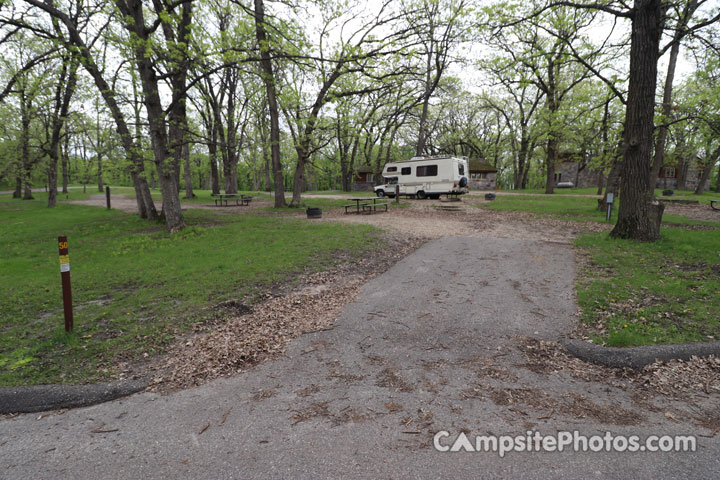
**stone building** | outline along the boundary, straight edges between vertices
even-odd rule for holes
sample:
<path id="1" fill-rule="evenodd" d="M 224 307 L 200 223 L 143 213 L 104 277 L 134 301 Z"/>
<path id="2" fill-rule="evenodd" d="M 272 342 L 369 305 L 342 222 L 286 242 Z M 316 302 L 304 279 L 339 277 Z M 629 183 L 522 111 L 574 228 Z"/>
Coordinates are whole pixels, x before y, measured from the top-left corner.
<path id="1" fill-rule="evenodd" d="M 679 181 L 684 174 L 685 178 L 684 190 L 695 190 L 700 182 L 702 176 L 704 165 L 697 159 L 694 161 L 685 163 L 681 166 L 666 166 L 661 169 L 655 183 L 655 188 L 662 189 L 676 189 Z M 706 192 L 710 187 L 710 180 L 709 178 L 703 188 Z"/>
<path id="2" fill-rule="evenodd" d="M 598 182 L 602 179 L 603 185 L 607 178 L 601 171 L 590 168 L 587 160 L 583 160 L 581 154 L 563 153 L 555 167 L 555 184 L 562 182 L 572 182 L 575 188 L 594 188 L 598 186 Z M 667 166 L 661 169 L 655 183 L 655 188 L 666 189 L 677 189 L 678 180 L 683 173 L 685 177 L 685 190 L 695 190 L 701 178 L 703 166 L 696 158 L 694 161 L 685 163 L 683 172 L 676 166 Z M 709 191 L 710 183 L 709 179 L 704 188 Z"/>
<path id="3" fill-rule="evenodd" d="M 368 165 L 362 165 L 357 168 L 354 175 L 353 180 L 352 191 L 373 191 L 373 187 L 375 186 L 374 177 L 374 171 L 372 167 Z"/>
<path id="4" fill-rule="evenodd" d="M 561 153 L 558 161 L 555 166 L 555 174 L 554 178 L 556 186 L 560 182 L 572 182 L 575 188 L 588 188 L 597 187 L 600 181 L 605 182 L 605 177 L 601 171 L 590 168 L 588 159 L 584 160 L 580 154 L 565 153 Z"/>
<path id="5" fill-rule="evenodd" d="M 470 190 L 496 190 L 497 182 L 497 169 L 484 160 L 482 159 L 469 159 L 469 179 L 468 186 Z"/>

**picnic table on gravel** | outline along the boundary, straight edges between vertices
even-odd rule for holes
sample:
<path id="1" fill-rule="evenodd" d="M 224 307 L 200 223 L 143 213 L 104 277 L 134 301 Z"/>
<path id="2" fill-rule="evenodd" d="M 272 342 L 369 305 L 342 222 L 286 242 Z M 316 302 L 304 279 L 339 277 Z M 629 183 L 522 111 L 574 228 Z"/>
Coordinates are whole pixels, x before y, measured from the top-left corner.
<path id="1" fill-rule="evenodd" d="M 380 200 L 378 197 L 354 197 L 346 200 L 350 202 L 356 202 L 353 204 L 342 205 L 345 209 L 345 213 L 353 213 L 360 214 L 362 209 L 362 213 L 367 213 L 369 214 L 376 213 L 378 207 L 384 207 L 385 211 L 388 211 L 389 202 Z M 353 207 L 355 207 L 354 213 L 348 211 Z"/>
<path id="2" fill-rule="evenodd" d="M 229 206 L 229 201 L 234 200 L 237 206 L 248 206 L 253 197 L 242 194 L 215 194 L 214 196 L 215 206 Z"/>

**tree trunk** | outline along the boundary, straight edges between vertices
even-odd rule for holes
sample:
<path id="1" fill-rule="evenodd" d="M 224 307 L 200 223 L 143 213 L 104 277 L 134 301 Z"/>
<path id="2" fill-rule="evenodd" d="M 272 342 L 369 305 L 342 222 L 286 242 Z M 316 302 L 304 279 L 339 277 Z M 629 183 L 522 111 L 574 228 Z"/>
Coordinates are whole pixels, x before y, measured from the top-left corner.
<path id="1" fill-rule="evenodd" d="M 270 155 L 268 155 L 267 144 L 263 142 L 262 154 L 263 154 L 264 165 L 265 187 L 265 191 L 268 192 L 272 191 L 272 183 L 270 173 Z"/>
<path id="2" fill-rule="evenodd" d="M 133 166 L 134 175 L 141 175 L 145 168 L 142 162 L 142 156 L 134 153 L 134 147 L 129 130 L 116 100 L 114 91 L 105 80 L 90 51 L 79 32 L 76 24 L 66 15 L 53 6 L 51 2 L 38 3 L 35 6 L 41 8 L 54 17 L 59 19 L 65 26 L 68 32 L 69 40 L 77 49 L 76 53 L 81 57 L 81 63 L 90 75 L 111 112 L 128 159 Z M 138 211 L 147 213 L 147 218 L 153 220 L 158 217 L 148 190 L 147 194 L 136 191 L 137 202 L 150 200 L 148 204 L 142 206 L 138 204 Z"/>
<path id="3" fill-rule="evenodd" d="M 520 148 L 517 155 L 517 175 L 515 179 L 514 186 L 515 189 L 525 188 L 523 183 L 526 175 L 526 171 L 527 153 L 529 141 L 526 137 L 523 127 L 521 134 Z"/>
<path id="4" fill-rule="evenodd" d="M 419 121 L 418 141 L 416 148 L 416 156 L 422 156 L 425 149 L 426 139 L 427 119 L 429 107 L 429 101 L 434 89 L 431 76 L 432 72 L 433 56 L 436 52 L 434 50 L 435 42 L 432 40 L 434 36 L 434 22 L 429 22 L 429 29 L 430 46 L 427 50 L 425 88 L 423 94 L 423 100 L 421 114 Z"/>
<path id="5" fill-rule="evenodd" d="M 348 164 L 348 144 L 346 140 L 347 131 L 342 128 L 343 123 L 347 122 L 347 119 L 339 115 L 338 114 L 336 121 L 336 138 L 338 146 L 337 153 L 339 158 L 341 181 L 341 189 L 344 191 L 350 191 L 350 182 Z"/>
<path id="6" fill-rule="evenodd" d="M 29 200 L 33 199 L 31 182 L 32 162 L 30 156 L 29 144 L 30 134 L 29 128 L 30 124 L 30 112 L 31 104 L 23 89 L 20 93 L 21 117 L 21 155 L 22 161 L 21 170 L 22 174 L 21 183 L 24 190 L 22 200 Z"/>
<path id="7" fill-rule="evenodd" d="M 698 195 L 702 194 L 705 190 L 705 185 L 708 183 L 713 166 L 714 167 L 715 163 L 720 157 L 720 148 L 719 146 L 713 153 L 711 156 L 708 149 L 708 155 L 706 159 L 706 164 L 703 169 L 700 180 L 696 188 L 694 193 Z"/>
<path id="8" fill-rule="evenodd" d="M 22 194 L 22 183 L 23 185 L 22 178 L 22 167 L 19 167 L 16 176 L 16 184 L 15 189 L 13 193 L 13 198 L 21 198 Z"/>
<path id="9" fill-rule="evenodd" d="M 225 184 L 225 193 L 233 194 L 238 192 L 237 162 L 238 162 L 237 158 L 234 152 L 228 150 L 228 154 L 224 158 L 226 160 L 223 165 L 223 169 Z"/>
<path id="10" fill-rule="evenodd" d="M 155 220 L 159 219 L 149 187 L 145 177 L 145 164 L 141 148 L 143 135 L 141 117 L 141 109 L 136 81 L 133 79 L 132 83 L 133 93 L 133 99 L 135 115 L 135 141 L 132 140 L 124 122 L 124 117 L 117 115 L 121 123 L 115 122 L 120 127 L 124 127 L 127 132 L 127 140 L 123 140 L 126 148 L 126 156 L 128 156 L 130 161 L 130 165 L 129 169 L 135 190 L 138 213 L 141 218 L 146 218 L 149 220 Z M 155 182 L 154 171 L 151 169 L 153 188 L 156 188 Z M 102 191 L 101 183 L 98 190 Z"/>
<path id="11" fill-rule="evenodd" d="M 272 62 L 269 52 L 267 36 L 265 26 L 265 21 L 264 4 L 263 0 L 254 0 L 254 18 L 256 33 L 256 37 L 260 46 L 261 64 L 266 91 L 270 121 L 270 138 L 272 165 L 273 174 L 274 178 L 275 198 L 274 206 L 277 208 L 285 206 L 284 187 L 282 171 L 282 166 L 280 160 L 280 143 L 279 112 L 277 102 L 275 87 L 276 82 L 273 71 Z"/>
<path id="12" fill-rule="evenodd" d="M 186 143 L 183 148 L 184 152 L 184 170 L 185 192 L 185 198 L 194 198 L 195 194 L 193 193 L 192 182 L 192 178 L 190 166 L 190 147 L 188 143 Z"/>
<path id="13" fill-rule="evenodd" d="M 358 134 L 354 139 L 347 170 L 347 177 L 344 179 L 347 184 L 347 191 L 351 191 L 353 183 L 353 174 L 354 170 L 355 162 L 359 148 L 360 138 Z M 386 159 L 389 154 L 387 150 L 386 152 Z"/>
<path id="14" fill-rule="evenodd" d="M 622 168 L 622 163 L 621 159 L 616 159 L 611 168 L 606 180 L 605 193 L 598 205 L 599 210 L 603 211 L 607 211 L 607 197 L 609 193 L 613 193 L 614 199 L 617 199 L 619 185 L 620 175 Z"/>
<path id="15" fill-rule="evenodd" d="M 231 69 L 226 69 L 224 85 L 227 90 L 228 99 L 227 110 L 227 123 L 226 140 L 223 142 L 226 152 L 223 156 L 224 163 L 223 168 L 225 183 L 225 193 L 234 194 L 238 192 L 237 164 L 238 159 L 235 117 L 235 100 L 237 84 L 237 80 L 232 74 Z M 221 120 L 220 113 L 218 108 L 218 124 Z"/>
<path id="16" fill-rule="evenodd" d="M 558 142 L 552 132 L 547 144 L 546 171 L 546 179 L 545 194 L 553 194 L 555 186 L 555 177 Z"/>
<path id="17" fill-rule="evenodd" d="M 48 200 L 47 207 L 55 207 L 57 200 L 57 163 L 51 160 L 47 170 L 48 184 L 49 188 L 48 193 Z"/>
<path id="18" fill-rule="evenodd" d="M 294 178 L 293 189 L 293 197 L 290 206 L 295 207 L 299 206 L 301 199 L 301 195 L 305 187 L 305 168 L 307 161 L 307 154 L 303 147 L 296 149 L 298 157 Z"/>
<path id="19" fill-rule="evenodd" d="M 610 235 L 615 237 L 647 241 L 653 241 L 659 238 L 661 220 L 664 206 L 653 201 L 653 189 L 649 183 L 651 167 L 651 154 L 653 139 L 655 96 L 657 77 L 657 67 L 659 48 L 659 42 L 662 32 L 664 14 L 662 0 L 635 0 L 632 21 L 629 81 L 626 110 L 623 163 L 620 186 L 621 199 L 617 222 Z"/>
<path id="20" fill-rule="evenodd" d="M 687 175 L 689 166 L 691 159 L 687 158 L 687 152 L 681 149 L 680 154 L 678 161 L 676 183 L 675 189 L 680 191 L 681 190 L 686 190 Z"/>
<path id="21" fill-rule="evenodd" d="M 426 94 L 423 98 L 422 110 L 419 122 L 418 140 L 416 148 L 416 156 L 422 156 L 424 153 L 426 141 L 426 128 L 429 105 L 429 99 L 430 97 Z"/>
<path id="22" fill-rule="evenodd" d="M 293 197 L 290 206 L 299 206 L 301 199 L 301 194 L 305 188 L 305 167 L 310 156 L 310 148 L 312 144 L 312 137 L 314 133 L 320 111 L 325 103 L 329 90 L 337 79 L 341 76 L 340 70 L 342 62 L 336 64 L 333 71 L 324 81 L 316 97 L 304 126 L 298 133 L 298 137 L 295 141 L 298 156 L 295 174 L 295 180 L 293 188 Z"/>
<path id="23" fill-rule="evenodd" d="M 103 190 L 103 181 L 102 158 L 102 154 L 98 151 L 97 158 L 97 182 L 98 192 L 102 192 Z"/>
<path id="24" fill-rule="evenodd" d="M 602 153 L 602 160 L 603 166 L 607 162 L 609 154 L 609 147 L 608 143 L 609 137 L 609 106 L 611 98 L 608 98 L 604 106 L 604 110 L 602 122 L 602 138 L 603 142 Z M 604 184 L 603 180 L 602 167 L 598 172 L 598 184 L 597 195 L 601 195 L 603 191 L 603 186 Z M 613 162 L 613 164 L 617 162 Z"/>
<path id="25" fill-rule="evenodd" d="M 668 128 L 667 123 L 670 119 L 672 108 L 672 88 L 674 79 L 674 75 L 680 48 L 680 42 L 678 41 L 672 45 L 670 52 L 670 56 L 664 90 L 662 108 L 661 124 L 659 125 L 655 144 L 654 158 L 649 180 L 650 184 L 653 189 L 661 168 L 664 164 L 666 143 Z"/>
<path id="26" fill-rule="evenodd" d="M 73 58 L 63 58 L 64 63 L 61 75 L 56 87 L 56 91 L 55 106 L 52 119 L 52 127 L 49 151 L 50 163 L 48 167 L 48 182 L 49 188 L 48 203 L 48 207 L 52 207 L 56 206 L 57 194 L 57 180 L 58 160 L 60 153 L 61 132 L 66 122 L 69 110 L 70 103 L 75 87 L 77 77 L 76 74 L 79 63 Z M 67 192 L 67 169 L 63 168 L 64 187 L 62 191 Z"/>
<path id="27" fill-rule="evenodd" d="M 680 49 L 680 40 L 685 33 L 685 29 L 689 19 L 697 7 L 697 0 L 689 0 L 685 5 L 684 10 L 678 22 L 673 38 L 673 43 L 670 50 L 670 54 L 663 95 L 661 123 L 658 128 L 657 136 L 655 146 L 655 154 L 650 176 L 650 184 L 653 189 L 660 170 L 664 164 L 665 150 L 668 128 L 667 124 L 670 119 L 672 108 L 672 94 L 674 77 Z"/>
<path id="28" fill-rule="evenodd" d="M 261 191 L 261 175 L 264 163 L 259 164 L 258 157 L 258 151 L 257 144 L 254 142 L 252 145 L 253 171 L 253 191 Z"/>
<path id="29" fill-rule="evenodd" d="M 163 213 L 167 229 L 172 233 L 185 227 L 179 198 L 177 168 L 185 135 L 184 122 L 185 101 L 183 97 L 186 93 L 184 88 L 187 69 L 180 68 L 171 77 L 173 107 L 169 113 L 169 131 L 166 131 L 165 116 L 159 94 L 159 83 L 152 64 L 152 59 L 148 54 L 146 41 L 139 41 L 134 44 L 135 60 L 138 70 L 144 95 L 144 106 L 147 114 L 152 148 L 162 195 Z M 127 23 L 127 27 L 141 40 L 146 39 L 148 34 L 144 19 L 142 1 L 136 0 L 117 4 L 120 8 L 132 21 Z M 190 5 L 183 4 L 183 22 L 188 20 Z M 178 35 L 185 39 L 185 35 Z"/>
<path id="30" fill-rule="evenodd" d="M 546 175 L 545 194 L 553 194 L 555 185 L 555 163 L 550 161 L 549 154 L 550 150 L 550 146 L 548 143 L 548 157 L 546 160 Z"/>
<path id="31" fill-rule="evenodd" d="M 546 94 L 547 100 L 547 106 L 549 115 L 548 122 L 549 122 L 547 148 L 546 167 L 547 176 L 545 190 L 545 194 L 553 194 L 555 186 L 555 170 L 558 146 L 558 133 L 556 132 L 555 117 L 559 108 L 556 90 L 555 69 L 555 63 L 553 59 L 548 60 L 548 74 Z"/>
<path id="32" fill-rule="evenodd" d="M 220 193 L 218 168 L 217 165 L 217 140 L 218 134 L 217 130 L 218 126 L 216 121 L 213 121 L 211 128 L 212 132 L 208 132 L 210 137 L 208 147 L 211 175 L 211 186 L 212 194 L 216 195 Z"/>
<path id="33" fill-rule="evenodd" d="M 64 155 L 62 149 L 60 151 L 61 160 L 62 174 L 62 194 L 68 194 L 69 173 L 68 170 L 68 159 L 66 155 Z"/>

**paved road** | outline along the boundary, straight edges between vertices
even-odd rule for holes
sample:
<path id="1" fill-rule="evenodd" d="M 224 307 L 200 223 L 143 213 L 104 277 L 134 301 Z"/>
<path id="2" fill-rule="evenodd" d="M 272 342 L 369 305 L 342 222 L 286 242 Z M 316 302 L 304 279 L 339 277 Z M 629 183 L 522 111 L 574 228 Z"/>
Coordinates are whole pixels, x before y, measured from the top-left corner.
<path id="1" fill-rule="evenodd" d="M 492 453 L 439 453 L 432 448 L 432 434 L 447 429 L 453 436 L 462 430 L 474 435 L 503 434 L 522 435 L 530 429 L 549 435 L 561 430 L 577 430 L 588 436 L 605 433 L 646 435 L 700 432 L 690 423 L 673 421 L 663 414 L 670 408 L 700 408 L 667 403 L 651 409 L 633 397 L 631 390 L 578 380 L 557 372 L 541 373 L 525 364 L 521 336 L 555 340 L 570 328 L 574 313 L 572 252 L 570 246 L 526 240 L 451 236 L 430 242 L 366 285 L 359 300 L 346 308 L 333 329 L 304 336 L 293 343 L 286 357 L 259 366 L 248 373 L 167 396 L 145 393 L 118 401 L 41 418 L 37 413 L 0 421 L 0 478 L 73 479 L 119 478 L 435 478 L 439 477 L 598 478 L 711 478 L 720 476 L 719 439 L 700 438 L 697 453 L 511 453 L 502 459 Z"/>

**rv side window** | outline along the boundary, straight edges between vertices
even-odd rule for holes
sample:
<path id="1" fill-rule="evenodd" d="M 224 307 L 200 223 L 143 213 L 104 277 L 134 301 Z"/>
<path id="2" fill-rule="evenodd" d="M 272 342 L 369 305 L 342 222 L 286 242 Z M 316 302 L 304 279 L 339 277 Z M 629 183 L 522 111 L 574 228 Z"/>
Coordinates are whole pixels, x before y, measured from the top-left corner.
<path id="1" fill-rule="evenodd" d="M 426 166 L 418 166 L 415 174 L 419 177 L 437 176 L 438 170 L 438 165 L 428 165 Z"/>
<path id="2" fill-rule="evenodd" d="M 396 167 L 392 166 L 394 167 L 389 167 L 387 168 L 387 172 L 395 172 L 397 171 L 397 167 Z"/>
<path id="3" fill-rule="evenodd" d="M 459 175 L 465 175 L 465 173 L 464 164 L 460 163 L 459 165 L 458 163 L 459 171 Z"/>
<path id="4" fill-rule="evenodd" d="M 404 175 L 410 175 L 411 173 L 411 167 L 403 167 L 401 170 L 401 174 Z"/>

